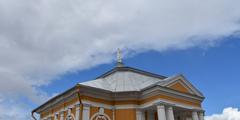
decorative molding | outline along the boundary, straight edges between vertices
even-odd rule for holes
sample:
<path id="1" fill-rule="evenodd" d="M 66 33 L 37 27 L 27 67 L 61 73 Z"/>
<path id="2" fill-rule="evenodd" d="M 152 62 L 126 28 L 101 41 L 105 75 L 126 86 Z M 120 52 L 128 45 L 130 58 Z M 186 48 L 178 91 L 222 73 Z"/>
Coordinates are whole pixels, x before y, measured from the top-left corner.
<path id="1" fill-rule="evenodd" d="M 140 91 L 142 92 L 137 91 L 125 92 L 112 93 L 108 91 L 101 90 L 93 88 L 91 89 L 84 89 L 84 87 L 80 90 L 81 94 L 82 95 L 86 95 L 92 97 L 98 98 L 110 101 L 119 100 L 142 100 L 154 95 L 163 94 L 170 95 L 170 96 L 192 101 L 201 101 L 204 99 L 197 96 L 194 96 L 192 95 L 179 92 L 160 86 L 154 86 L 148 89 Z M 53 101 L 53 103 L 44 105 L 44 106 L 38 109 L 38 113 L 47 110 L 53 106 L 56 106 L 61 104 L 65 101 L 67 101 L 77 97 L 76 92 L 74 89 L 71 93 L 70 91 L 69 94 L 59 97 L 61 98 L 56 98 L 56 101 Z M 101 94 L 98 93 L 101 92 Z"/>
<path id="2" fill-rule="evenodd" d="M 99 110 L 100 111 L 96 113 L 92 116 L 91 116 L 90 120 L 98 120 L 98 117 L 100 119 L 107 120 L 111 120 L 109 116 L 108 115 L 104 113 L 104 108 L 100 108 Z"/>

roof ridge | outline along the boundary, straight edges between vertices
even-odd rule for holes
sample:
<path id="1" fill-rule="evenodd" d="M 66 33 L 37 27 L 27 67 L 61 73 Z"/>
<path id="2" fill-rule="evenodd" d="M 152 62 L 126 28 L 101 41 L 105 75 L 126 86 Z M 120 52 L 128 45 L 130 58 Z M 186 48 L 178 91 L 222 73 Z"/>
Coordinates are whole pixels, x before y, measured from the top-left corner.
<path id="1" fill-rule="evenodd" d="M 96 78 L 96 79 L 103 78 L 104 78 L 110 75 L 111 74 L 115 73 L 117 71 L 131 71 L 137 73 L 143 74 L 151 77 L 163 79 L 168 78 L 165 76 L 161 75 L 154 73 L 153 73 L 143 70 L 131 67 L 125 66 L 123 67 L 115 67 L 112 69 L 104 73 Z"/>

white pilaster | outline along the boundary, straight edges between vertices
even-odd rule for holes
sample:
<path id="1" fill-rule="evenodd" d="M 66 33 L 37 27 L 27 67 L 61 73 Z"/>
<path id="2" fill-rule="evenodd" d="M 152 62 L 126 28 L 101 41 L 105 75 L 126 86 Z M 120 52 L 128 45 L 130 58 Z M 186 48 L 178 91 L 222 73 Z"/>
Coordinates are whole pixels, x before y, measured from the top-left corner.
<path id="1" fill-rule="evenodd" d="M 60 114 L 60 120 L 64 120 L 64 111 L 61 111 Z"/>
<path id="2" fill-rule="evenodd" d="M 52 117 L 51 116 L 46 119 L 48 120 L 52 120 Z"/>
<path id="3" fill-rule="evenodd" d="M 167 106 L 166 113 L 167 111 L 166 116 L 167 120 L 174 120 L 174 116 L 173 107 L 169 106 L 168 108 Z"/>
<path id="4" fill-rule="evenodd" d="M 76 109 L 75 118 L 76 120 L 80 120 L 80 115 L 81 111 L 80 104 L 77 104 L 75 105 Z"/>
<path id="5" fill-rule="evenodd" d="M 86 104 L 83 104 L 83 109 L 82 120 L 89 120 L 90 118 L 90 105 Z"/>
<path id="6" fill-rule="evenodd" d="M 199 114 L 195 111 L 193 111 L 192 114 L 192 119 L 195 120 L 199 120 L 198 115 Z"/>
<path id="7" fill-rule="evenodd" d="M 145 120 L 145 111 L 142 111 L 142 120 Z"/>
<path id="8" fill-rule="evenodd" d="M 112 111 L 112 120 L 115 120 L 115 108 L 113 108 Z"/>
<path id="9" fill-rule="evenodd" d="M 150 120 L 154 120 L 155 119 L 154 115 L 154 111 L 149 110 L 148 112 L 147 110 L 147 116 L 148 118 L 146 119 Z"/>
<path id="10" fill-rule="evenodd" d="M 145 112 L 141 110 L 136 110 L 136 116 L 137 120 L 145 120 Z"/>
<path id="11" fill-rule="evenodd" d="M 54 120 L 58 120 L 58 115 L 57 112 L 54 116 Z"/>
<path id="12" fill-rule="evenodd" d="M 166 120 L 165 106 L 163 105 L 158 105 L 157 108 L 158 120 Z"/>
<path id="13" fill-rule="evenodd" d="M 70 116 L 71 114 L 72 108 L 68 108 L 67 116 Z"/>
<path id="14" fill-rule="evenodd" d="M 199 114 L 199 120 L 204 120 L 204 113 L 203 112 L 199 112 L 198 116 Z"/>

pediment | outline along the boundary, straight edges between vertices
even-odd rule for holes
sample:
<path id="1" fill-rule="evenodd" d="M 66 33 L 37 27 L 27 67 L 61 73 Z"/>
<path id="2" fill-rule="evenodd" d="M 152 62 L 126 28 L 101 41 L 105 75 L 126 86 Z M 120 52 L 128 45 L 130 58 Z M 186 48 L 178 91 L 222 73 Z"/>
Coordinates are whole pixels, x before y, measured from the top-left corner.
<path id="1" fill-rule="evenodd" d="M 203 97 L 203 94 L 195 87 L 182 75 L 179 75 L 169 78 L 169 80 L 165 83 L 161 85 L 169 88 L 180 92 L 185 93 L 196 95 L 202 97 Z"/>
<path id="2" fill-rule="evenodd" d="M 183 82 L 179 81 L 176 82 L 168 86 L 170 88 L 174 90 L 179 91 L 184 93 L 188 93 L 192 94 L 193 93 L 190 88 L 187 87 Z"/>

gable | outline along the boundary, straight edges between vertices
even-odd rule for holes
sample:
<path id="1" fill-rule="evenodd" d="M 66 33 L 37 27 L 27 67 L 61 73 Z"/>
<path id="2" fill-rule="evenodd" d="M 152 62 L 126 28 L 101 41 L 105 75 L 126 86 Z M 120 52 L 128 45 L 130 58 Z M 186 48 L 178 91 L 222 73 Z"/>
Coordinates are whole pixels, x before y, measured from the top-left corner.
<path id="1" fill-rule="evenodd" d="M 177 81 L 179 82 L 176 82 L 170 85 L 169 88 L 171 88 L 171 89 L 185 93 L 190 93 L 191 95 L 190 89 L 185 86 L 184 83 Z"/>
<path id="2" fill-rule="evenodd" d="M 182 75 L 180 74 L 178 75 L 174 75 L 176 76 L 169 77 L 163 80 L 164 81 L 166 82 L 163 83 L 159 85 L 164 86 L 177 91 L 185 93 L 188 93 L 202 97 L 203 97 L 203 94 L 195 87 Z"/>

